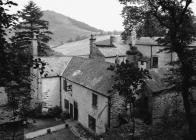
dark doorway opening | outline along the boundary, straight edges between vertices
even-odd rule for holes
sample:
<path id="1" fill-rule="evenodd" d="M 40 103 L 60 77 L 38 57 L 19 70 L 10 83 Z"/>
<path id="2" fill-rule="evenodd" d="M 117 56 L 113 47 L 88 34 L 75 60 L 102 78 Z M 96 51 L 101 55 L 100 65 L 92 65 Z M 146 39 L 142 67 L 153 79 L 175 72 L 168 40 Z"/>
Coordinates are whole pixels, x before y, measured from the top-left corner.
<path id="1" fill-rule="evenodd" d="M 78 120 L 78 106 L 77 102 L 74 101 L 74 120 Z"/>
<path id="2" fill-rule="evenodd" d="M 73 118 L 73 104 L 70 103 L 70 118 Z"/>

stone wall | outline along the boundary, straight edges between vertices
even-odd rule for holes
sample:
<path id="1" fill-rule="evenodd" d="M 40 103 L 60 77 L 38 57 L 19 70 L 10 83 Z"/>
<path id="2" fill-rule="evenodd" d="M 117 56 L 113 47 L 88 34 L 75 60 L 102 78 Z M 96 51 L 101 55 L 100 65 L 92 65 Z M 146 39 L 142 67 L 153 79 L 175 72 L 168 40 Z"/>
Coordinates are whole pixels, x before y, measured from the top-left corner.
<path id="1" fill-rule="evenodd" d="M 126 111 L 125 101 L 124 103 L 125 98 L 123 96 L 119 96 L 119 95 L 120 94 L 116 93 L 112 95 L 111 98 L 110 114 L 110 128 L 117 127 L 119 124 L 119 114 L 123 114 L 126 113 L 125 109 Z"/>

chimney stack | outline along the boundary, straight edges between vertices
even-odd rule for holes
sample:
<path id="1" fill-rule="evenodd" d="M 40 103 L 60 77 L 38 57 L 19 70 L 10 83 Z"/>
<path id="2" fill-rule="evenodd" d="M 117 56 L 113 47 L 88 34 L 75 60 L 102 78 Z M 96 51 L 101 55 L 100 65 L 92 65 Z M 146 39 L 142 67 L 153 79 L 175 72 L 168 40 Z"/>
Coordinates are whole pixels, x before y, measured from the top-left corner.
<path id="1" fill-rule="evenodd" d="M 92 58 L 93 53 L 93 49 L 96 38 L 93 37 L 95 36 L 91 34 L 90 41 L 90 53 L 89 58 Z"/>
<path id="2" fill-rule="evenodd" d="M 134 27 L 133 30 L 131 32 L 131 43 L 132 47 L 135 47 L 136 41 L 136 32 Z"/>
<path id="3" fill-rule="evenodd" d="M 36 34 L 34 32 L 33 36 L 32 45 L 32 53 L 33 57 L 37 57 L 38 55 L 38 46 Z"/>
<path id="4" fill-rule="evenodd" d="M 114 40 L 114 36 L 110 36 L 110 45 L 112 48 Z"/>

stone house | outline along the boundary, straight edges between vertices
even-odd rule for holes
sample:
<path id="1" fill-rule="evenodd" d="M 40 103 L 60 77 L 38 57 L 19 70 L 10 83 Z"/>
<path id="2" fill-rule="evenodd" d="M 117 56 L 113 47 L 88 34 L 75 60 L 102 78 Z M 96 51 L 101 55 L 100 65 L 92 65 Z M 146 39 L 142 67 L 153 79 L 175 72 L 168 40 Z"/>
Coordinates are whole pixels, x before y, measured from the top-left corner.
<path id="1" fill-rule="evenodd" d="M 46 66 L 44 74 L 41 77 L 40 83 L 41 99 L 40 99 L 43 104 L 42 105 L 43 111 L 47 111 L 48 109 L 49 108 L 57 106 L 61 107 L 62 89 L 61 84 L 63 71 L 64 71 L 68 64 L 71 59 L 71 57 L 41 57 L 41 60 L 46 63 Z"/>
<path id="2" fill-rule="evenodd" d="M 128 40 L 127 42 L 123 41 L 120 36 L 110 36 L 110 38 L 105 40 L 99 41 L 96 42 L 96 40 L 93 35 L 92 37 L 91 35 L 90 44 L 90 53 L 89 58 L 100 59 L 104 60 L 107 62 L 115 63 L 117 60 L 121 62 L 127 59 L 127 53 L 131 48 L 132 50 L 131 41 Z M 156 41 L 157 38 L 143 37 L 135 40 L 135 46 L 137 49 L 143 56 L 141 60 L 137 63 L 143 67 L 148 67 L 149 69 L 166 68 L 169 66 L 167 64 L 177 59 L 177 58 L 176 54 L 172 53 L 159 52 L 160 50 L 165 48 L 165 46 L 158 45 Z"/>
<path id="3" fill-rule="evenodd" d="M 73 119 L 77 120 L 87 129 L 92 132 L 96 134 L 101 134 L 107 131 L 105 130 L 110 127 L 110 97 L 111 93 L 107 92 L 111 89 L 113 81 L 112 72 L 106 69 L 110 66 L 110 63 L 102 61 L 91 59 L 77 57 L 73 57 L 64 72 L 62 77 L 64 78 L 64 84 L 63 82 L 64 90 L 63 97 L 64 101 L 64 105 L 63 110 L 68 111 L 70 115 Z"/>
<path id="4" fill-rule="evenodd" d="M 120 36 L 110 36 L 110 38 L 105 40 L 99 41 L 96 42 L 96 40 L 93 35 L 91 35 L 90 42 L 90 53 L 89 58 L 94 58 L 94 59 L 98 57 L 98 58 L 103 60 L 107 62 L 114 63 L 117 61 L 121 62 L 125 60 L 126 58 L 126 52 L 130 49 L 129 45 L 126 44 L 122 41 Z"/>

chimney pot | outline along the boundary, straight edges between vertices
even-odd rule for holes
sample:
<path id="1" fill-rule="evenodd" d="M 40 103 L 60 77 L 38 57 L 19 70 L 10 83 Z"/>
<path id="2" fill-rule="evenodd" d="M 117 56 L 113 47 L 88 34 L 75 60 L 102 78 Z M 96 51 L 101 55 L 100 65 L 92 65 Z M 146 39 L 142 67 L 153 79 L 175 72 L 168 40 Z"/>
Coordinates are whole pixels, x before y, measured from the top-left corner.
<path id="1" fill-rule="evenodd" d="M 114 38 L 114 36 L 110 36 L 110 46 L 113 46 Z"/>
<path id="2" fill-rule="evenodd" d="M 38 56 L 38 46 L 36 34 L 34 32 L 33 36 L 32 45 L 32 52 L 34 57 Z"/>
<path id="3" fill-rule="evenodd" d="M 91 34 L 90 41 L 90 53 L 89 58 L 90 58 L 94 57 L 92 56 L 93 54 L 93 48 L 95 44 L 94 43 L 96 39 L 95 37 L 94 39 L 94 35 Z"/>

